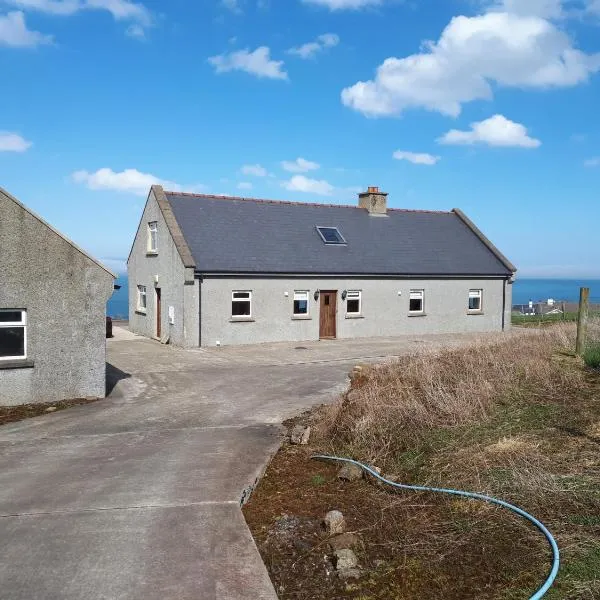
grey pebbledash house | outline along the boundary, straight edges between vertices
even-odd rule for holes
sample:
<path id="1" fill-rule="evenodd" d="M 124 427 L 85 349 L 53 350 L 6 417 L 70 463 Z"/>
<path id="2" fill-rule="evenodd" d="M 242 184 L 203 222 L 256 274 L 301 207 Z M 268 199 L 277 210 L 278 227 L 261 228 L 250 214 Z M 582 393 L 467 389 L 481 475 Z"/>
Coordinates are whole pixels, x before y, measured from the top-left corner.
<path id="1" fill-rule="evenodd" d="M 374 187 L 359 195 L 358 206 L 327 205 L 167 192 L 159 186 L 152 186 L 128 260 L 130 327 L 133 332 L 180 346 L 189 347 L 430 333 L 502 331 L 510 326 L 512 280 L 516 269 L 461 211 L 441 212 L 387 209 L 387 195 Z"/>
<path id="2" fill-rule="evenodd" d="M 93 397 L 104 397 L 106 366 L 106 303 L 113 291 L 115 276 L 0 187 L 0 405 L 14 405 Z"/>

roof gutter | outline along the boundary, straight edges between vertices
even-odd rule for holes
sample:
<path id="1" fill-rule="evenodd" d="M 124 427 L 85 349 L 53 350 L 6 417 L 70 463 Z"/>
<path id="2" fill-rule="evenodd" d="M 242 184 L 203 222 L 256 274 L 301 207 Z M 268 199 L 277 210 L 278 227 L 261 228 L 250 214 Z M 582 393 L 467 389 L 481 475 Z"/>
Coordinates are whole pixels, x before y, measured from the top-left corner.
<path id="1" fill-rule="evenodd" d="M 510 279 L 512 274 L 504 272 L 500 273 L 466 274 L 443 274 L 429 273 L 425 274 L 385 273 L 344 273 L 286 272 L 254 272 L 232 271 L 206 271 L 195 270 L 196 279 L 212 278 L 299 278 L 330 279 L 350 277 L 352 278 L 375 279 L 404 279 L 408 280 L 429 279 Z"/>
<path id="2" fill-rule="evenodd" d="M 462 210 L 455 208 L 451 210 L 479 239 L 506 268 L 514 274 L 517 270 L 516 266 L 507 259 L 500 251 L 465 214 Z"/>

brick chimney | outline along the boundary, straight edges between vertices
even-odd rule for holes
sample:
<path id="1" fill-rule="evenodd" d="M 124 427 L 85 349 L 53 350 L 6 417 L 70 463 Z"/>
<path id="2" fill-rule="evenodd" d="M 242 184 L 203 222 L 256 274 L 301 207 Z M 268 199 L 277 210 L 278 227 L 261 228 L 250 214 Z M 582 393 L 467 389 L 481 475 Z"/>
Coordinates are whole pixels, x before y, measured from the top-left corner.
<path id="1" fill-rule="evenodd" d="M 387 198 L 388 194 L 380 191 L 378 187 L 369 186 L 366 192 L 359 193 L 359 208 L 367 209 L 370 215 L 377 216 L 385 216 L 387 212 Z"/>

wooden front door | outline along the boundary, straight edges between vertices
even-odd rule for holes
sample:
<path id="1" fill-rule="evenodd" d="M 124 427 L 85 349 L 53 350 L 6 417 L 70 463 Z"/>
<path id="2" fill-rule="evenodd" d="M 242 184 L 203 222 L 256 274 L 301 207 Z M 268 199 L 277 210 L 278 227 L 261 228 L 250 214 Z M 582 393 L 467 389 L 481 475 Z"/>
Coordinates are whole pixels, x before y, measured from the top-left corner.
<path id="1" fill-rule="evenodd" d="M 161 288 L 155 288 L 156 298 L 156 337 L 161 338 Z"/>
<path id="2" fill-rule="evenodd" d="M 320 291 L 320 331 L 319 335 L 321 339 L 332 339 L 336 338 L 336 324 L 337 302 L 337 291 Z"/>

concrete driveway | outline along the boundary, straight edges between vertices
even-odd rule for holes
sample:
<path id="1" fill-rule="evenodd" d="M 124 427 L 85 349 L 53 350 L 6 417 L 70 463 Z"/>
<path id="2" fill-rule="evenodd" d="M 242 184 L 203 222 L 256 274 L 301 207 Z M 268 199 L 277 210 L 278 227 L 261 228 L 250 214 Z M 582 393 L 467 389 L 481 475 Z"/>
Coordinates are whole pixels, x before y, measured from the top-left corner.
<path id="1" fill-rule="evenodd" d="M 116 600 L 185 600 L 274 600 L 276 596 L 241 513 L 240 500 L 254 484 L 281 441 L 280 421 L 302 410 L 332 398 L 345 387 L 348 368 L 359 360 L 379 360 L 422 347 L 464 343 L 474 339 L 468 336 L 452 336 L 259 345 L 251 347 L 185 351 L 135 337 L 117 328 L 117 339 L 109 341 L 110 396 L 104 401 L 0 427 L 0 597 L 12 600 Z"/>

